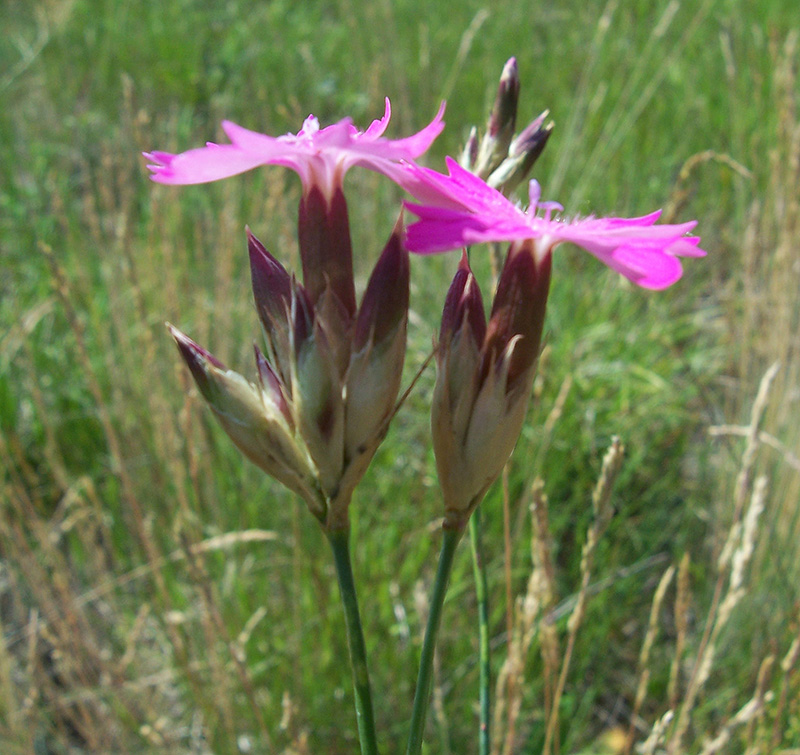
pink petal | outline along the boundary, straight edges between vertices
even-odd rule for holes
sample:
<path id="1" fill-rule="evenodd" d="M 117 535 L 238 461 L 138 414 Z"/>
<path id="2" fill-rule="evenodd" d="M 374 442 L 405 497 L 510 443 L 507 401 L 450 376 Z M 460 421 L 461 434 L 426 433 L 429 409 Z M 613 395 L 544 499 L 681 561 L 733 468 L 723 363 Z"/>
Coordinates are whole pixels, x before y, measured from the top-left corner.
<path id="1" fill-rule="evenodd" d="M 597 256 L 607 265 L 641 287 L 653 290 L 661 290 L 675 283 L 682 275 L 682 267 L 680 262 L 677 258 L 658 249 L 622 246 L 615 249 L 609 255 Z"/>
<path id="2" fill-rule="evenodd" d="M 391 142 L 396 153 L 403 153 L 408 156 L 401 159 L 414 159 L 425 153 L 444 128 L 443 118 L 446 106 L 446 104 L 443 100 L 439 109 L 431 123 L 415 134 L 411 136 Z M 387 109 L 388 107 L 388 97 L 387 99 Z"/>
<path id="3" fill-rule="evenodd" d="M 381 137 L 388 126 L 389 121 L 391 117 L 391 106 L 389 98 L 385 97 L 385 109 L 384 116 L 380 119 L 374 120 L 364 133 L 364 137 L 369 139 Z"/>
<path id="4" fill-rule="evenodd" d="M 183 185 L 203 183 L 229 177 L 246 171 L 263 164 L 265 160 L 260 155 L 242 151 L 230 145 L 208 145 L 210 146 L 195 149 L 176 155 L 157 152 L 146 154 L 154 163 L 147 166 L 152 173 L 151 179 L 159 183 L 175 185 Z"/>

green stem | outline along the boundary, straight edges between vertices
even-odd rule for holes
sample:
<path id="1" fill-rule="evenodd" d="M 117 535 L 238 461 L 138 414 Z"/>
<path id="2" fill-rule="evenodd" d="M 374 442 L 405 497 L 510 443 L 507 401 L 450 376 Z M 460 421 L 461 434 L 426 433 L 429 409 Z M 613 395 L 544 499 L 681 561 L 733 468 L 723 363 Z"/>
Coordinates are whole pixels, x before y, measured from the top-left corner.
<path id="1" fill-rule="evenodd" d="M 480 710 L 479 755 L 489 755 L 490 747 L 490 658 L 488 590 L 486 568 L 483 555 L 480 519 L 481 510 L 479 506 L 471 517 L 469 525 L 479 623 L 479 688 Z"/>
<path id="2" fill-rule="evenodd" d="M 421 652 L 420 665 L 413 706 L 409 738 L 406 755 L 418 755 L 421 751 L 426 717 L 432 682 L 432 672 L 435 646 L 440 625 L 445 595 L 457 545 L 463 533 L 463 529 L 444 529 L 443 539 L 431 601 L 430 610 Z"/>
<path id="3" fill-rule="evenodd" d="M 353 679 L 357 724 L 362 755 L 377 755 L 378 751 L 365 645 L 349 551 L 349 529 L 328 531 L 327 535 L 332 548 L 345 617 Z"/>

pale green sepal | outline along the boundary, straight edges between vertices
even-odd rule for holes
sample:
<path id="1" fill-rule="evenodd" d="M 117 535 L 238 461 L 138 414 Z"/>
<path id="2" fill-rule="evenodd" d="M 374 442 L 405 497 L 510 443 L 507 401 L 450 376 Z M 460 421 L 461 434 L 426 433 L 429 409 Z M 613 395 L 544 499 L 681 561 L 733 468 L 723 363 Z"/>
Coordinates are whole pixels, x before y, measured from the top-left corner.
<path id="1" fill-rule="evenodd" d="M 371 337 L 363 349 L 352 355 L 346 379 L 345 406 L 345 458 L 348 463 L 372 448 L 373 452 L 384 436 L 396 402 L 401 382 L 406 343 L 406 318 L 403 318 L 392 336 L 376 347 Z"/>
<path id="2" fill-rule="evenodd" d="M 327 340 L 319 324 L 315 321 L 311 334 L 300 345 L 292 344 L 294 353 L 291 366 L 292 404 L 296 429 L 303 439 L 317 469 L 321 486 L 328 497 L 335 496 L 343 470 L 344 458 L 344 413 L 341 384 L 335 360 L 328 347 Z"/>
<path id="3" fill-rule="evenodd" d="M 204 369 L 208 379 L 214 388 L 209 405 L 225 431 L 246 457 L 270 475 L 306 500 L 313 514 L 319 518 L 325 517 L 325 505 L 316 482 L 316 473 L 312 460 L 300 441 L 294 435 L 279 409 L 265 392 L 234 371 L 220 369 L 206 362 Z"/>

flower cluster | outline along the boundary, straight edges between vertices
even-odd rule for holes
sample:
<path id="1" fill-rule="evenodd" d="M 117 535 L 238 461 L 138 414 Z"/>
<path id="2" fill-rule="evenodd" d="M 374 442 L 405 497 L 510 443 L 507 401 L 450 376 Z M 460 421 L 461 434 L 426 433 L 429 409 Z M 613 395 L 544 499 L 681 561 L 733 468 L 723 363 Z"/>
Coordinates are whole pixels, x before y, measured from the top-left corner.
<path id="1" fill-rule="evenodd" d="M 469 519 L 511 455 L 524 421 L 540 351 L 555 247 L 566 242 L 579 246 L 640 287 L 658 290 L 674 284 L 682 275 L 681 258 L 705 255 L 696 236 L 687 235 L 696 223 L 658 224 L 659 212 L 635 218 L 565 218 L 558 202 L 542 202 L 539 182 L 530 180 L 528 208 L 510 201 L 509 194 L 524 181 L 554 131 L 546 111 L 515 135 L 520 86 L 515 59 L 506 63 L 484 135 L 472 131 L 459 163 L 448 157 L 446 175 L 416 164 L 443 128 L 444 104 L 429 125 L 410 137 L 394 140 L 384 137 L 392 112 L 387 98 L 384 116 L 360 132 L 348 118 L 324 128 L 310 115 L 298 133 L 271 137 L 225 121 L 222 126 L 230 144 L 211 144 L 179 154 L 154 151 L 146 155 L 154 182 L 178 185 L 216 181 L 264 165 L 286 166 L 298 173 L 303 187 L 298 214 L 298 240 L 302 271 L 302 283 L 247 229 L 253 295 L 265 338 L 265 350 L 255 347 L 256 381 L 247 381 L 173 326 L 169 328 L 199 390 L 228 435 L 247 458 L 301 497 L 322 526 L 332 547 L 344 608 L 362 755 L 378 754 L 364 642 L 348 550 L 350 499 L 385 434 L 395 412 L 405 354 L 409 304 L 409 252 L 429 254 L 486 242 L 510 241 L 487 319 L 481 292 L 464 251 L 446 298 L 435 353 L 437 372 L 431 411 L 432 442 L 444 507 L 442 548 L 421 655 L 407 754 L 421 753 L 434 650 L 453 555 Z M 356 296 L 350 228 L 343 182 L 348 169 L 357 166 L 373 170 L 396 182 L 415 199 L 404 206 L 419 218 L 406 230 L 401 215 L 375 265 L 360 303 Z M 481 752 L 489 750 L 488 705 L 481 705 Z M 482 668 L 489 669 L 488 617 L 481 630 Z M 482 616 L 487 617 L 484 576 L 478 580 Z M 482 671 L 482 701 L 488 702 L 489 674 Z"/>
<path id="2" fill-rule="evenodd" d="M 200 390 L 229 436 L 248 458 L 300 496 L 328 531 L 348 528 L 348 505 L 353 491 L 384 436 L 398 395 L 405 350 L 409 292 L 409 265 L 402 221 L 398 222 L 374 269 L 359 307 L 356 302 L 348 212 L 342 184 L 346 171 L 357 164 L 391 176 L 409 176 L 407 165 L 425 151 L 443 127 L 443 108 L 426 128 L 407 139 L 391 140 L 382 137 L 391 116 L 388 99 L 384 116 L 362 133 L 347 119 L 323 129 L 311 115 L 298 133 L 275 138 L 224 123 L 231 145 L 209 145 L 177 155 L 161 152 L 148 153 L 153 180 L 167 184 L 200 183 L 224 178 L 262 164 L 287 165 L 299 174 L 304 188 L 298 214 L 298 236 L 303 274 L 301 285 L 251 232 L 247 231 L 254 299 L 266 338 L 266 354 L 256 347 L 257 382 L 253 383 L 234 372 L 174 327 L 169 327 Z"/>
<path id="3" fill-rule="evenodd" d="M 296 171 L 303 184 L 297 227 L 304 282 L 300 283 L 248 232 L 255 303 L 267 338 L 266 356 L 256 349 L 258 383 L 251 383 L 233 372 L 176 329 L 171 330 L 202 393 L 233 440 L 249 458 L 301 496 L 326 528 L 346 527 L 349 497 L 384 435 L 396 401 L 405 349 L 409 276 L 407 250 L 425 255 L 484 242 L 511 241 L 488 322 L 484 319 L 481 293 L 464 256 L 446 299 L 436 356 L 438 372 L 432 411 L 433 442 L 448 526 L 461 528 L 511 453 L 523 421 L 538 354 L 549 288 L 552 250 L 561 243 L 574 243 L 641 287 L 663 290 L 682 275 L 681 257 L 704 256 L 697 237 L 686 235 L 696 223 L 658 224 L 659 211 L 637 218 L 562 218 L 563 209 L 556 202 L 542 202 L 539 182 L 530 181 L 527 209 L 511 201 L 506 195 L 525 178 L 553 130 L 546 111 L 514 137 L 519 86 L 515 59 L 506 64 L 484 138 L 472 133 L 459 163 L 447 157 L 447 175 L 415 164 L 442 130 L 444 104 L 430 124 L 410 137 L 394 140 L 384 137 L 392 112 L 387 98 L 384 116 L 360 132 L 348 118 L 324 128 L 310 115 L 298 133 L 273 137 L 223 122 L 230 144 L 211 144 L 179 154 L 148 152 L 153 181 L 165 184 L 194 184 L 226 178 L 261 165 L 282 165 Z M 367 167 L 392 179 L 416 199 L 405 206 L 420 219 L 405 230 L 399 221 L 375 268 L 360 307 L 356 303 L 348 214 L 343 188 L 344 174 L 353 166 Z"/>

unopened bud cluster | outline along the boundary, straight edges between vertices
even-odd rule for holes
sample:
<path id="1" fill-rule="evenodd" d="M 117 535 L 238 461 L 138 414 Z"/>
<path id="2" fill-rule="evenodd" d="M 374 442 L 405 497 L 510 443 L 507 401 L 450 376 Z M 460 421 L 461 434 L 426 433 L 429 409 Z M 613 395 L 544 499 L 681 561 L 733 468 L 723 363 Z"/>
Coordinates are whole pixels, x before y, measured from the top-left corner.
<path id="1" fill-rule="evenodd" d="M 549 111 L 545 110 L 515 137 L 515 133 L 520 84 L 516 59 L 512 57 L 506 64 L 501 75 L 497 93 L 483 137 L 478 139 L 477 129 L 473 128 L 462 153 L 460 163 L 466 168 L 485 180 L 488 185 L 506 194 L 510 193 L 526 178 L 545 146 L 554 127 L 553 121 L 548 120 Z"/>
<path id="2" fill-rule="evenodd" d="M 538 358 L 550 279 L 551 257 L 548 252 L 540 260 L 532 242 L 523 241 L 511 245 L 503 269 L 487 324 L 479 287 L 464 255 L 446 298 L 437 352 L 437 376 L 432 409 L 432 434 L 438 474 L 445 505 L 445 528 L 462 529 L 490 486 L 499 475 L 515 446 L 526 412 Z"/>
<path id="3" fill-rule="evenodd" d="M 248 241 L 254 298 L 266 341 L 265 354 L 256 346 L 257 382 L 251 382 L 225 367 L 217 359 L 173 327 L 171 331 L 201 393 L 232 440 L 249 459 L 300 496 L 327 530 L 344 529 L 348 523 L 348 503 L 384 435 L 397 398 L 405 353 L 409 290 L 409 262 L 402 244 L 402 221 L 398 222 L 371 275 L 360 306 L 356 307 L 347 208 L 340 187 L 328 198 L 314 186 L 302 196 L 299 218 L 299 237 L 304 280 L 301 285 L 248 229 Z"/>

